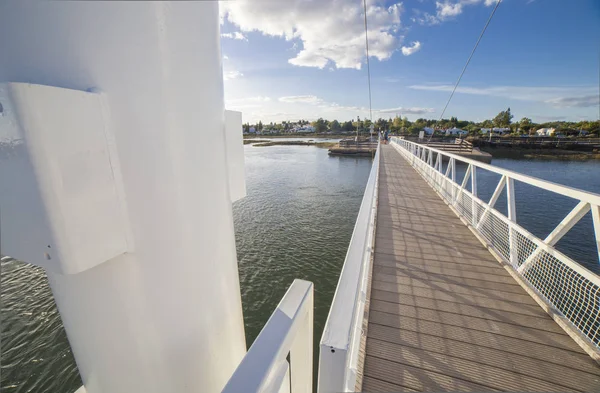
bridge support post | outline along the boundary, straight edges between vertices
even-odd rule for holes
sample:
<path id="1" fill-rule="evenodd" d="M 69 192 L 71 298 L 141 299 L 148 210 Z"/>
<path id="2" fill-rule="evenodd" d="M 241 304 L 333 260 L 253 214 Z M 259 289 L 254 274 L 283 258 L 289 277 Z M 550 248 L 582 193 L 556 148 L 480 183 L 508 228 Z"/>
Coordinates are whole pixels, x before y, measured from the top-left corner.
<path id="1" fill-rule="evenodd" d="M 105 99 L 105 117 L 99 122 L 112 137 L 120 164 L 112 163 L 122 173 L 123 197 L 132 239 L 129 250 L 74 275 L 48 270 L 48 278 L 87 393 L 109 393 L 220 392 L 246 352 L 224 134 L 224 109 L 218 2 L 45 2 L 41 3 L 5 2 L 0 4 L 0 35 L 3 39 L 0 80 L 35 84 L 76 90 L 101 92 Z M 60 174 L 67 170 L 71 182 L 54 184 L 61 192 L 71 193 L 84 208 L 95 209 L 98 194 L 80 192 L 90 185 L 89 169 L 79 165 L 86 154 L 68 156 L 72 165 L 52 168 Z M 31 154 L 39 162 L 53 165 L 53 151 L 46 151 L 46 156 Z M 81 126 L 77 136 L 85 139 L 92 127 Z M 92 244 L 104 244 L 104 232 L 99 230 Z M 60 134 L 61 129 L 46 128 L 41 135 Z M 79 138 L 63 142 L 79 148 Z M 75 243 L 76 231 L 65 235 Z M 93 187 L 106 190 L 104 182 Z"/>

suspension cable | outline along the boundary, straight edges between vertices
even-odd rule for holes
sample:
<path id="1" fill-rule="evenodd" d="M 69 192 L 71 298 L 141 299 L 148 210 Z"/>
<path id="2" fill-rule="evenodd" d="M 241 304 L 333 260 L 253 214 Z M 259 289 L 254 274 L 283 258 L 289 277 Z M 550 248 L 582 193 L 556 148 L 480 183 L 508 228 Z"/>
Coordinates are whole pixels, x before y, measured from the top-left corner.
<path id="1" fill-rule="evenodd" d="M 496 11 L 502 0 L 498 0 L 487 21 L 483 29 L 480 34 L 478 39 L 467 60 L 466 64 L 465 64 L 455 85 L 441 114 L 439 121 L 441 121 L 449 104 L 452 99 L 455 92 L 469 64 L 479 44 L 491 21 L 496 12 Z M 432 133 L 428 141 L 430 141 L 434 133 Z"/>
<path id="2" fill-rule="evenodd" d="M 372 111 L 371 88 L 371 77 L 370 72 L 369 51 L 368 38 L 367 11 L 366 0 L 363 0 L 364 12 L 365 39 L 366 47 L 367 72 L 368 76 L 368 80 L 369 102 L 369 112 L 370 116 L 369 118 L 372 124 Z"/>

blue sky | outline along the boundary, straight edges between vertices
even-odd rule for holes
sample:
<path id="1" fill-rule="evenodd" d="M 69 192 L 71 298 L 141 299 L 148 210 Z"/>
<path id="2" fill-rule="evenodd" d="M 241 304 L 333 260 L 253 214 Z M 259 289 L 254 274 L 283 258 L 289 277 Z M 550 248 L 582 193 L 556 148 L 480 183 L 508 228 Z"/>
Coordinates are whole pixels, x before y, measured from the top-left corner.
<path id="1" fill-rule="evenodd" d="M 369 116 L 363 10 L 362 0 L 239 0 L 220 3 L 226 108 L 243 111 L 244 122 L 271 121 L 324 118 L 342 120 Z M 454 116 L 481 122 L 510 106 L 516 120 L 526 115 L 537 122 L 556 120 L 597 120 L 599 115 L 600 0 L 503 0 L 478 48 L 444 117 Z M 409 0 L 403 1 L 367 0 L 372 93 L 373 118 L 401 115 L 410 119 L 439 117 L 459 74 L 495 4 L 495 0 Z"/>

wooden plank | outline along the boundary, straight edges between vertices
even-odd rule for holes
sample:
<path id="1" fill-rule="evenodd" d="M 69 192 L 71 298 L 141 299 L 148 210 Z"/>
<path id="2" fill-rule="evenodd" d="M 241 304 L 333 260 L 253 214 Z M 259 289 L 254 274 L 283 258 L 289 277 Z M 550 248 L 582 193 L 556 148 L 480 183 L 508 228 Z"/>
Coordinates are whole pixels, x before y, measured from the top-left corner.
<path id="1" fill-rule="evenodd" d="M 478 273 L 483 277 L 480 278 L 489 278 L 485 276 L 495 275 L 506 276 L 504 268 L 499 264 L 496 266 L 488 264 L 487 266 L 483 265 L 467 264 L 451 260 L 447 260 L 442 257 L 438 259 L 423 260 L 419 262 L 408 263 L 394 258 L 389 258 L 381 254 L 377 262 L 377 266 L 388 267 L 399 269 L 411 269 L 428 271 L 434 268 L 438 270 L 444 275 L 449 274 Z"/>
<path id="2" fill-rule="evenodd" d="M 369 355 L 375 357 L 400 363 L 397 367 L 401 369 L 403 365 L 408 365 L 422 369 L 441 373 L 448 376 L 476 383 L 484 381 L 485 385 L 497 390 L 522 391 L 560 391 L 571 390 L 571 387 L 562 385 L 564 381 L 556 382 L 550 382 L 533 375 L 529 375 L 502 368 L 492 366 L 479 362 L 478 359 L 472 360 L 455 357 L 411 347 L 404 347 L 396 344 L 392 344 L 378 340 L 368 339 Z M 590 383 L 587 388 L 598 388 L 598 384 Z"/>
<path id="3" fill-rule="evenodd" d="M 402 294 L 412 294 L 415 296 L 420 296 L 439 299 L 442 300 L 442 295 L 448 298 L 448 301 L 456 301 L 468 303 L 474 299 L 487 299 L 491 301 L 517 303 L 520 305 L 528 304 L 526 305 L 538 306 L 527 294 L 501 293 L 500 294 L 482 289 L 473 289 L 465 285 L 459 290 L 455 292 L 449 291 L 439 287 L 435 284 L 431 284 L 427 287 L 418 286 L 410 287 L 405 286 L 394 283 L 381 281 L 377 281 L 377 285 L 374 285 L 374 289 Z"/>
<path id="4" fill-rule="evenodd" d="M 518 315 L 508 312 L 503 312 L 480 307 L 475 307 L 458 303 L 448 303 L 440 304 L 436 301 L 420 298 L 419 306 L 385 302 L 373 299 L 372 310 L 403 316 L 460 326 L 466 323 L 472 322 L 476 324 L 481 323 L 478 320 L 488 321 L 495 324 L 500 323 L 526 327 L 532 329 L 542 330 L 557 334 L 562 334 L 562 330 L 558 325 L 554 324 L 548 323 L 548 319 L 531 316 Z M 450 308 L 445 306 L 450 304 Z"/>
<path id="5" fill-rule="evenodd" d="M 430 282 L 435 284 L 458 285 L 474 288 L 487 288 L 492 291 L 508 292 L 515 293 L 522 293 L 522 289 L 513 279 L 513 283 L 507 282 L 501 282 L 464 278 L 457 278 L 441 274 L 429 273 L 422 272 L 415 270 L 396 270 L 393 275 L 374 271 L 374 276 L 381 280 L 381 277 L 387 277 L 387 280 L 411 280 L 414 282 Z"/>
<path id="6" fill-rule="evenodd" d="M 504 276 L 502 275 L 496 275 L 492 277 L 475 273 L 461 271 L 443 270 L 438 267 L 425 268 L 421 269 L 411 269 L 407 268 L 403 269 L 399 269 L 382 266 L 376 263 L 373 268 L 373 272 L 388 274 L 392 276 L 406 274 L 405 272 L 412 271 L 409 273 L 417 275 L 420 273 L 426 273 L 426 275 L 432 274 L 445 276 L 452 280 L 459 282 L 464 279 L 470 279 L 477 280 L 481 282 L 499 282 L 509 284 L 514 283 L 514 279 L 509 275 Z"/>
<path id="7" fill-rule="evenodd" d="M 547 316 L 539 306 L 532 304 L 524 304 L 520 305 L 515 303 L 480 297 L 475 297 L 467 298 L 463 296 L 456 296 L 438 291 L 433 291 L 422 288 L 398 288 L 396 292 L 383 291 L 376 289 L 372 289 L 372 298 L 392 302 L 401 302 L 404 297 L 418 296 L 432 299 L 439 301 L 453 302 L 488 308 L 489 309 L 510 312 L 517 314 L 533 316 L 537 316 L 541 318 L 546 318 Z"/>
<path id="8" fill-rule="evenodd" d="M 361 391 L 372 393 L 379 392 L 383 392 L 387 393 L 392 392 L 420 392 L 417 390 L 411 389 L 403 386 L 397 385 L 387 382 L 370 377 L 365 377 L 363 381 L 363 388 Z"/>
<path id="9" fill-rule="evenodd" d="M 539 370 L 548 370 L 548 372 L 555 372 L 558 377 L 565 378 L 566 374 L 572 375 L 577 378 L 582 377 L 598 376 L 598 368 L 596 363 L 584 353 L 568 351 L 556 351 L 551 347 L 536 343 L 526 342 L 517 339 L 499 340 L 479 343 L 457 340 L 447 337 L 440 337 L 421 332 L 406 330 L 399 330 L 395 328 L 371 323 L 369 334 L 369 338 L 380 340 L 389 343 L 418 348 L 428 351 L 438 352 L 470 360 L 477 359 L 483 363 L 494 365 L 504 364 L 512 368 L 526 363 L 529 367 L 521 372 L 533 372 L 540 374 Z"/>
<path id="10" fill-rule="evenodd" d="M 365 360 L 365 375 L 374 378 L 390 383 L 402 386 L 419 391 L 429 391 L 433 392 L 448 391 L 452 392 L 457 391 L 468 392 L 470 391 L 479 392 L 500 391 L 483 384 L 479 384 L 446 375 L 445 374 L 395 362 L 371 356 L 368 353 Z"/>
<path id="11" fill-rule="evenodd" d="M 510 294 L 522 294 L 522 288 L 517 285 L 513 286 L 499 285 L 496 283 L 482 283 L 477 280 L 469 282 L 465 281 L 464 285 L 460 285 L 438 278 L 444 276 L 434 275 L 427 275 L 427 280 L 416 277 L 399 275 L 399 274 L 392 276 L 379 273 L 373 274 L 373 280 L 384 282 L 390 282 L 398 285 L 420 287 L 426 287 L 433 286 L 439 289 L 459 293 L 466 293 L 473 290 L 484 290 L 487 292 L 491 290 L 499 295 Z"/>
<path id="12" fill-rule="evenodd" d="M 364 364 L 363 390 L 368 391 L 485 391 L 502 390 L 525 391 L 600 391 L 600 367 L 547 315 L 478 241 L 431 188 L 391 146 L 383 146 L 380 167 L 379 203 L 374 261 L 372 275 L 369 318 Z"/>
<path id="13" fill-rule="evenodd" d="M 566 334 L 561 336 L 554 334 L 544 332 L 538 330 L 537 334 L 532 334 L 514 325 L 512 329 L 506 326 L 493 325 L 488 329 L 481 328 L 477 329 L 461 326 L 455 326 L 437 322 L 429 321 L 423 319 L 400 316 L 382 312 L 371 310 L 369 324 L 377 324 L 396 328 L 401 330 L 405 329 L 418 332 L 423 332 L 432 335 L 469 342 L 477 343 L 486 343 L 492 341 L 502 340 L 510 338 L 528 342 L 533 342 L 552 347 L 556 350 L 568 350 L 576 352 L 581 351 L 575 342 Z"/>

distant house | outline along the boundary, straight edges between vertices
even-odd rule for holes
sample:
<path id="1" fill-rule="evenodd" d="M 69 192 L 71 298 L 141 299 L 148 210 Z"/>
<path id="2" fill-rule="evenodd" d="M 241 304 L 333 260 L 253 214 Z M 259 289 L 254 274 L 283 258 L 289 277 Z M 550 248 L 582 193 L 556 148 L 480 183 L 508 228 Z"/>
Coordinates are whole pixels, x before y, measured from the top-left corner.
<path id="1" fill-rule="evenodd" d="M 434 134 L 434 130 L 435 131 L 433 128 L 425 127 L 424 126 L 423 131 L 424 131 L 426 135 L 430 135 Z"/>
<path id="2" fill-rule="evenodd" d="M 468 131 L 467 131 L 454 127 L 454 128 L 446 130 L 446 135 L 460 135 L 458 136 L 468 135 Z"/>
<path id="3" fill-rule="evenodd" d="M 296 129 L 296 132 L 299 133 L 313 133 L 315 132 L 315 128 L 314 127 L 309 125 L 305 125 Z"/>
<path id="4" fill-rule="evenodd" d="M 256 131 L 255 127 L 250 127 L 249 129 L 249 133 L 256 133 Z"/>
<path id="5" fill-rule="evenodd" d="M 493 134 L 497 134 L 502 135 L 506 133 L 510 133 L 512 129 L 508 128 L 495 127 L 491 129 L 489 128 L 481 128 L 481 133 L 486 134 L 487 134 L 491 131 Z"/>
<path id="6" fill-rule="evenodd" d="M 555 128 L 543 128 L 536 130 L 536 135 L 541 136 L 554 136 L 555 132 L 556 132 Z"/>

